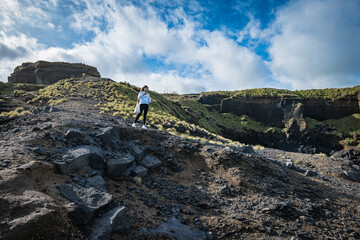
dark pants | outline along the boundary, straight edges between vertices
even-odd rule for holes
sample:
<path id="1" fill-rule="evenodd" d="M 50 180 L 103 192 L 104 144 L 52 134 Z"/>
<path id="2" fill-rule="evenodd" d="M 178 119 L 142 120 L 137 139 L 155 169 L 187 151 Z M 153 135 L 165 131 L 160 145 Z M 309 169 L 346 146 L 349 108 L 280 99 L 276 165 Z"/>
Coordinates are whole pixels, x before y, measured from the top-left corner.
<path id="1" fill-rule="evenodd" d="M 143 112 L 144 112 L 143 121 L 144 126 L 146 122 L 146 117 L 148 110 L 149 105 L 147 104 L 140 104 L 140 114 L 139 112 L 135 119 L 134 123 L 136 123 L 138 119 L 139 119 Z"/>

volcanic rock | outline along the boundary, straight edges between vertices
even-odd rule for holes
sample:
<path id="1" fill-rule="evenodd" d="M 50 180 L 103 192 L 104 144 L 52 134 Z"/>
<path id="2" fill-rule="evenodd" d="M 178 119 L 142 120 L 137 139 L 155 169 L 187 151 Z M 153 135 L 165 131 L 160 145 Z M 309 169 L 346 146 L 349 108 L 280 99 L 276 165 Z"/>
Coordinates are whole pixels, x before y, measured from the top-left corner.
<path id="1" fill-rule="evenodd" d="M 68 174 L 76 172 L 85 170 L 91 172 L 92 169 L 104 169 L 104 162 L 102 149 L 94 146 L 88 146 L 79 146 L 78 148 L 70 150 L 63 158 L 63 160 L 56 162 L 56 164 L 62 174 Z"/>
<path id="2" fill-rule="evenodd" d="M 135 167 L 135 157 L 129 153 L 113 158 L 107 160 L 106 165 L 106 174 L 110 176 L 128 176 L 130 173 Z"/>
<path id="3" fill-rule="evenodd" d="M 8 81 L 12 83 L 18 83 L 41 84 L 45 84 L 47 85 L 52 84 L 62 79 L 73 77 L 80 77 L 84 74 L 96 77 L 100 77 L 100 75 L 96 68 L 94 67 L 79 63 L 53 62 L 39 61 L 34 63 L 24 63 L 20 66 L 17 66 L 8 78 Z"/>
<path id="4" fill-rule="evenodd" d="M 177 239 L 177 240 L 181 240 L 194 239 L 203 240 L 207 239 L 206 233 L 200 230 L 193 230 L 188 226 L 182 223 L 177 219 L 174 217 L 167 222 L 165 222 L 154 228 L 150 229 L 146 229 L 144 228 L 140 230 L 140 234 L 155 233 L 160 233 L 168 235 Z"/>
<path id="5" fill-rule="evenodd" d="M 119 206 L 115 208 L 106 213 L 100 218 L 95 219 L 93 226 L 94 226 L 92 232 L 89 237 L 89 239 L 110 239 L 111 235 L 114 234 L 124 234 L 128 232 L 131 226 L 130 220 L 129 219 L 126 213 L 126 208 L 122 206 Z"/>
<path id="6" fill-rule="evenodd" d="M 146 155 L 148 156 L 145 156 L 143 160 L 140 163 L 147 168 L 149 168 L 149 169 L 157 167 L 161 165 L 162 163 L 162 161 L 155 157 L 150 155 Z"/>

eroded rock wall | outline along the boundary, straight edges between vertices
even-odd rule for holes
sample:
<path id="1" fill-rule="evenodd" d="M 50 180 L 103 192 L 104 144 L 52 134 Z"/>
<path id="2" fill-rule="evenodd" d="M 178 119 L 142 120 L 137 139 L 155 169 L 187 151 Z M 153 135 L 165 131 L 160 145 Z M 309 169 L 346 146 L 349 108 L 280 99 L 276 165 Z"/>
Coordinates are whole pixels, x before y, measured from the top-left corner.
<path id="1" fill-rule="evenodd" d="M 220 112 L 223 113 L 233 113 L 240 116 L 243 115 L 247 115 L 251 117 L 255 120 L 267 125 L 278 127 L 288 127 L 290 119 L 294 119 L 302 129 L 306 128 L 304 119 L 307 117 L 319 120 L 321 121 L 329 119 L 339 119 L 360 112 L 360 93 L 355 95 L 334 100 L 328 99 L 317 99 L 313 98 L 303 99 L 292 97 L 283 98 L 277 97 L 253 97 L 229 98 L 224 95 L 217 94 L 211 95 L 201 95 L 198 101 L 201 103 L 211 105 L 217 105 Z"/>
<path id="2" fill-rule="evenodd" d="M 290 119 L 294 119 L 297 121 L 301 121 L 303 118 L 303 107 L 300 99 L 292 98 L 287 99 L 275 98 L 228 98 L 222 100 L 221 105 L 220 112 L 225 113 L 233 113 L 240 116 L 242 115 L 246 115 L 250 116 L 256 120 L 267 125 L 279 127 L 285 127 L 288 123 Z"/>
<path id="3" fill-rule="evenodd" d="M 304 109 L 304 116 L 319 120 L 336 119 L 345 117 L 351 115 L 355 113 L 359 113 L 359 100 L 357 96 L 351 96 L 335 100 L 330 100 L 308 99 L 303 99 Z"/>
<path id="4" fill-rule="evenodd" d="M 84 74 L 96 77 L 100 77 L 100 74 L 95 67 L 89 66 L 84 64 L 78 63 L 54 62 L 39 61 L 34 63 L 25 63 L 15 68 L 13 74 L 12 72 L 8 78 L 8 82 L 15 83 L 45 84 L 46 85 L 52 84 L 62 79 L 73 77 L 80 77 Z"/>

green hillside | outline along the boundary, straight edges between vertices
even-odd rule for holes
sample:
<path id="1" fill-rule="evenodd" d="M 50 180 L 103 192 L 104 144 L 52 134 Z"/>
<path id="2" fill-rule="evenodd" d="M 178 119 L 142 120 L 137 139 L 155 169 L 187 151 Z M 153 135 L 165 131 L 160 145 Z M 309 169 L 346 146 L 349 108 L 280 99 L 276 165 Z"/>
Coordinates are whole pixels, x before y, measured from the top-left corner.
<path id="1" fill-rule="evenodd" d="M 136 104 L 139 88 L 125 82 L 103 81 L 97 81 L 72 78 L 60 81 L 43 89 L 39 90 L 39 94 L 27 103 L 58 104 L 67 101 L 68 98 L 75 97 L 89 98 L 96 101 L 94 108 L 98 109 L 100 114 L 109 114 L 127 119 L 133 119 L 134 115 L 133 112 Z M 171 133 L 189 138 L 197 138 L 204 141 L 208 141 L 220 143 L 235 143 L 230 140 L 222 137 L 206 129 L 195 124 L 191 120 L 192 116 L 178 103 L 170 100 L 155 91 L 150 91 L 151 98 L 155 100 L 151 105 L 151 110 L 148 114 L 148 126 Z"/>

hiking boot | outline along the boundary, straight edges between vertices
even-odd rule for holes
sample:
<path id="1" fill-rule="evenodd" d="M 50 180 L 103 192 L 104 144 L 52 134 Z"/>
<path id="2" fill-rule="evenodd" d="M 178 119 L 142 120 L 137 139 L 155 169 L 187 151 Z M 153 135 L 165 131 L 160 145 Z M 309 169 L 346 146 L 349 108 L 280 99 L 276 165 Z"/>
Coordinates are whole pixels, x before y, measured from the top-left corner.
<path id="1" fill-rule="evenodd" d="M 144 125 L 143 124 L 142 129 L 147 129 L 146 125 Z"/>
<path id="2" fill-rule="evenodd" d="M 136 123 L 133 123 L 132 126 L 133 127 L 135 128 L 136 127 Z"/>

